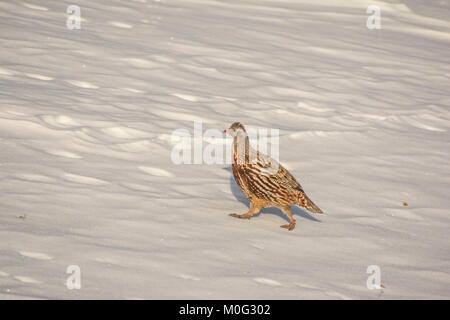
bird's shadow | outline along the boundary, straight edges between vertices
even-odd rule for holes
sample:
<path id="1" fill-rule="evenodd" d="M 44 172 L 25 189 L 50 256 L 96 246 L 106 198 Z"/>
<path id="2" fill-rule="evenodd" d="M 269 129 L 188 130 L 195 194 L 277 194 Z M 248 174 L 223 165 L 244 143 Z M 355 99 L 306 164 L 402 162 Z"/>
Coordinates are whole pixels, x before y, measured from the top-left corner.
<path id="1" fill-rule="evenodd" d="M 222 169 L 230 172 L 230 188 L 233 195 L 238 201 L 244 204 L 249 208 L 249 202 L 236 182 L 235 182 L 231 167 L 226 167 Z M 297 215 L 315 222 L 320 222 L 322 221 L 312 216 L 306 211 L 297 206 L 291 205 L 291 209 L 294 216 Z M 276 215 L 286 220 L 289 220 L 285 214 L 278 208 L 274 207 L 270 207 L 262 209 L 260 213 L 265 213 Z"/>

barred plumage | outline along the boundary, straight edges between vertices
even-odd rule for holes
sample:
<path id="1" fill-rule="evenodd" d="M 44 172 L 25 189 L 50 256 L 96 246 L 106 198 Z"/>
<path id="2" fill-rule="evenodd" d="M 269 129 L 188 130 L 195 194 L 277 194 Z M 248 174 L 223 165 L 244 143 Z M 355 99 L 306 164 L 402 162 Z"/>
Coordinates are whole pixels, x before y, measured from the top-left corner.
<path id="1" fill-rule="evenodd" d="M 226 132 L 233 136 L 233 160 L 232 169 L 235 180 L 247 198 L 250 202 L 250 208 L 248 212 L 243 214 L 231 214 L 231 216 L 239 218 L 249 218 L 258 213 L 262 208 L 269 207 L 278 207 L 288 216 L 290 223 L 281 227 L 291 230 L 295 227 L 295 220 L 293 219 L 290 205 L 298 205 L 312 212 L 319 213 L 323 211 L 313 203 L 308 197 L 301 186 L 291 174 L 280 164 L 269 156 L 260 153 L 250 147 L 249 139 L 246 130 L 242 124 L 235 121 Z"/>

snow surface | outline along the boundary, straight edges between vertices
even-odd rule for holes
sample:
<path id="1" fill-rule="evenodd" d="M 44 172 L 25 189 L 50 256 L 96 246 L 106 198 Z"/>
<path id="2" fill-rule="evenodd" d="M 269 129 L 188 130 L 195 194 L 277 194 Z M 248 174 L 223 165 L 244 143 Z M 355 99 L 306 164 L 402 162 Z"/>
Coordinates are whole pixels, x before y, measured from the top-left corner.
<path id="1" fill-rule="evenodd" d="M 81 30 L 68 30 L 66 9 L 73 1 L 23 1 L 0 1 L 0 298 L 129 299 L 339 299 L 450 298 L 449 194 L 450 150 L 450 26 L 449 1 L 261 0 L 208 1 L 204 0 L 75 1 L 81 7 Z M 233 180 L 229 165 L 176 165 L 171 162 L 172 132 L 183 127 L 193 133 L 193 120 L 203 121 L 203 129 L 224 129 L 237 120 L 251 128 L 280 129 L 280 162 L 288 168 L 325 215 L 315 215 L 294 207 L 297 228 L 290 232 L 279 227 L 288 220 L 278 209 L 270 208 L 248 221 L 228 217 L 229 212 L 246 213 L 248 204 Z M 366 286 L 368 265 L 379 265 L 384 290 L 369 290 Z M 381 7 L 381 30 L 369 30 L 366 26 L 368 5 Z M 67 266 L 78 265 L 81 270 L 81 290 L 66 288 Z"/>

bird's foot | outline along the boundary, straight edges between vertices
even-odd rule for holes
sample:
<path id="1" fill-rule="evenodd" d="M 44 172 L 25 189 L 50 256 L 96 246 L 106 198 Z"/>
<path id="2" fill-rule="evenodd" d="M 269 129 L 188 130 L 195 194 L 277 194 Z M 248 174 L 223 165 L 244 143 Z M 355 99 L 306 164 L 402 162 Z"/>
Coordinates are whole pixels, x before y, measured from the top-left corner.
<path id="1" fill-rule="evenodd" d="M 254 215 L 250 213 L 241 214 L 231 213 L 233 214 L 228 214 L 231 216 L 236 218 L 245 219 L 249 219 Z"/>
<path id="2" fill-rule="evenodd" d="M 291 224 L 288 224 L 280 226 L 281 228 L 285 228 L 289 230 L 290 231 L 294 229 L 296 224 L 295 220 L 293 220 L 289 223 Z"/>

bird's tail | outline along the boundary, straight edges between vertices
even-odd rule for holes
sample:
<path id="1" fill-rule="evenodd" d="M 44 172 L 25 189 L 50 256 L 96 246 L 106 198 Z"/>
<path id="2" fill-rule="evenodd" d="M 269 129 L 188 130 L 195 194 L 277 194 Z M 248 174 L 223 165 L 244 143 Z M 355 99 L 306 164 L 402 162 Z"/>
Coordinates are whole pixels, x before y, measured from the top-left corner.
<path id="1" fill-rule="evenodd" d="M 305 198 L 300 201 L 301 204 L 300 205 L 305 208 L 310 212 L 322 214 L 323 212 L 316 204 L 305 195 Z"/>

